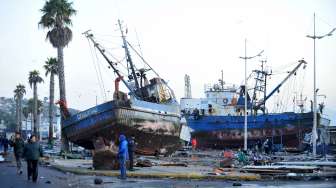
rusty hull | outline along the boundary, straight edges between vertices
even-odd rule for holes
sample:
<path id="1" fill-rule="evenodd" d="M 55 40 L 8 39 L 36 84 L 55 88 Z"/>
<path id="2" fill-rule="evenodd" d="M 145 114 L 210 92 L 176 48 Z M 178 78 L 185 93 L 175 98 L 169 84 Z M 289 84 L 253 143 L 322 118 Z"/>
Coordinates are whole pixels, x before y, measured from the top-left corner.
<path id="1" fill-rule="evenodd" d="M 136 148 L 136 152 L 143 154 L 171 153 L 179 148 L 180 146 L 179 134 L 180 130 L 179 116 L 160 113 L 156 113 L 152 111 L 141 110 L 132 108 L 130 106 L 117 104 L 112 101 L 104 111 L 99 109 L 95 112 L 82 118 L 78 118 L 64 128 L 63 129 L 70 141 L 87 149 L 95 149 L 94 143 L 97 139 L 102 138 L 104 139 L 105 145 L 117 144 L 119 135 L 124 134 L 127 138 L 134 134 L 137 145 Z"/>

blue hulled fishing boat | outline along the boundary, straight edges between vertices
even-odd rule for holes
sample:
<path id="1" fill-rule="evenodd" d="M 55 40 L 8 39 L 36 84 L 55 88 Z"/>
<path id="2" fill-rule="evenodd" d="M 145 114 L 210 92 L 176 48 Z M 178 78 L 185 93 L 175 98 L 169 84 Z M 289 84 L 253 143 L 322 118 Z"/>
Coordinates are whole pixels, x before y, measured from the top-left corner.
<path id="1" fill-rule="evenodd" d="M 186 121 L 192 132 L 191 133 L 192 138 L 196 138 L 199 147 L 208 148 L 216 148 L 220 149 L 227 148 L 236 148 L 243 147 L 244 143 L 245 103 L 245 97 L 247 97 L 247 130 L 248 146 L 250 147 L 259 141 L 263 142 L 267 138 L 271 140 L 274 144 L 281 144 L 287 147 L 298 147 L 303 142 L 305 134 L 311 132 L 313 127 L 313 112 L 304 112 L 303 109 L 299 112 L 268 113 L 266 106 L 266 101 L 276 93 L 279 89 L 291 76 L 295 75 L 298 70 L 301 66 L 305 67 L 306 61 L 300 60 L 292 71 L 291 70 L 284 80 L 279 84 L 268 94 L 266 94 L 266 85 L 267 77 L 271 75 L 270 72 L 264 70 L 264 65 L 262 64 L 262 70 L 254 70 L 255 80 L 254 88 L 247 91 L 247 96 L 245 96 L 245 85 L 237 86 L 224 83 L 223 78 L 220 79 L 220 83 L 205 88 L 205 92 L 206 98 L 196 98 L 186 97 L 181 99 L 181 109 Z M 319 112 L 318 117 L 319 125 L 328 125 L 331 121 L 323 117 Z M 256 96 L 261 96 L 260 100 Z M 304 108 L 302 103 L 300 107 Z M 190 89 L 190 86 L 185 87 Z"/>
<path id="2" fill-rule="evenodd" d="M 126 39 L 120 21 L 118 21 L 126 59 L 128 75 L 123 75 L 118 68 L 118 63 L 111 61 L 105 50 L 95 39 L 93 35 L 88 31 L 84 33 L 85 35 L 94 45 L 108 63 L 116 76 L 115 85 L 115 90 L 113 96 L 113 100 L 98 105 L 73 115 L 67 115 L 64 113 L 66 117 L 63 130 L 66 136 L 71 142 L 89 149 L 95 149 L 107 146 L 115 145 L 120 134 L 124 134 L 128 137 L 134 135 L 137 142 L 136 152 L 144 154 L 170 153 L 179 148 L 180 144 L 179 140 L 180 124 L 180 112 L 179 105 L 172 90 L 168 85 L 165 80 L 161 78 L 133 47 Z M 132 60 L 129 47 L 143 60 L 147 67 L 138 69 L 136 67 Z M 128 90 L 127 94 L 119 90 L 119 82 L 122 82 Z M 154 75 L 152 79 L 147 78 L 150 72 Z M 65 104 L 61 100 L 61 105 L 66 112 Z"/>

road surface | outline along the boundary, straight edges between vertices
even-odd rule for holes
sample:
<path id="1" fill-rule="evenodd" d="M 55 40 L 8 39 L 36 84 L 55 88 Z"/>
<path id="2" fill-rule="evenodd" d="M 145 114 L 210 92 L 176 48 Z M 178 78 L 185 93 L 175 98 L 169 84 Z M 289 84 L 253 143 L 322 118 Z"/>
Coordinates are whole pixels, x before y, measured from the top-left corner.
<path id="1" fill-rule="evenodd" d="M 7 162 L 3 163 L 0 163 L 0 188 L 51 188 L 74 187 L 87 188 L 85 187 L 104 188 L 130 188 L 134 187 L 139 188 L 200 188 L 233 187 L 233 181 L 201 181 L 161 179 L 129 179 L 125 181 L 119 179 L 115 177 L 105 177 L 83 176 L 60 172 L 49 167 L 39 167 L 39 175 L 38 182 L 34 183 L 27 180 L 26 167 L 24 162 L 24 173 L 21 175 L 17 175 L 15 164 L 11 162 Z M 238 187 L 255 188 L 259 187 L 266 188 L 289 188 L 293 187 L 298 188 L 312 187 L 317 188 L 329 188 L 336 187 L 336 181 L 267 181 L 265 182 L 239 182 L 243 185 Z M 104 183 L 100 185 L 94 185 L 94 178 L 99 178 L 103 180 Z"/>

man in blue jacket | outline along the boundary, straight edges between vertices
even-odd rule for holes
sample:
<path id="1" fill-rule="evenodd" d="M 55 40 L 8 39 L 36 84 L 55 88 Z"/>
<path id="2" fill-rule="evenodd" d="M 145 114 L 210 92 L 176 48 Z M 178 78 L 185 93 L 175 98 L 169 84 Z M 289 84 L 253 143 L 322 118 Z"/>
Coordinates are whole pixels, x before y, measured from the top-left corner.
<path id="1" fill-rule="evenodd" d="M 121 134 L 119 137 L 119 148 L 118 155 L 120 166 L 120 178 L 122 179 L 126 179 L 126 161 L 128 158 L 128 143 L 126 139 L 125 135 Z"/>

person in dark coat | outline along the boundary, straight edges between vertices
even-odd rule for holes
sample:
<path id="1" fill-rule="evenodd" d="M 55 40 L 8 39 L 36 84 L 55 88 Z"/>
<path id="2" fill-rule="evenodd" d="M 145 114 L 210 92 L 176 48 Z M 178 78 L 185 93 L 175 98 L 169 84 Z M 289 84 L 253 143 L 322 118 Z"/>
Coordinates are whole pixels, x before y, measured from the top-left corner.
<path id="1" fill-rule="evenodd" d="M 6 136 L 3 138 L 3 139 L 4 154 L 7 154 L 9 141 Z"/>
<path id="2" fill-rule="evenodd" d="M 30 180 L 32 176 L 33 183 L 37 181 L 38 173 L 38 164 L 39 158 L 43 156 L 43 154 L 42 149 L 40 145 L 37 141 L 37 139 L 35 135 L 32 135 L 29 140 L 28 144 L 25 145 L 24 150 L 24 157 L 26 158 L 27 162 L 28 180 Z"/>
<path id="3" fill-rule="evenodd" d="M 257 144 L 258 152 L 262 152 L 262 141 L 260 140 L 258 140 Z"/>
<path id="4" fill-rule="evenodd" d="M 269 149 L 268 154 L 274 153 L 273 152 L 273 145 L 271 140 L 269 140 L 268 143 L 268 151 Z"/>
<path id="5" fill-rule="evenodd" d="M 268 139 L 267 138 L 263 145 L 264 149 L 266 154 L 270 154 L 271 153 L 272 145 L 271 141 Z"/>
<path id="6" fill-rule="evenodd" d="M 17 172 L 18 174 L 22 174 L 22 160 L 24 148 L 24 142 L 22 138 L 21 139 L 21 134 L 20 132 L 16 132 L 15 134 L 15 138 L 10 141 L 10 145 L 14 148 L 14 155 L 16 160 L 17 168 Z"/>
<path id="7" fill-rule="evenodd" d="M 0 147 L 2 151 L 3 149 L 3 139 L 4 139 L 2 135 L 0 138 Z"/>
<path id="8" fill-rule="evenodd" d="M 129 159 L 130 163 L 129 170 L 134 170 L 133 167 L 133 163 L 135 147 L 135 137 L 132 135 L 130 139 L 128 141 L 128 147 Z"/>
<path id="9" fill-rule="evenodd" d="M 128 156 L 128 143 L 125 136 L 122 133 L 119 137 L 119 148 L 118 155 L 120 166 L 120 178 L 122 179 L 126 179 L 126 163 Z"/>

